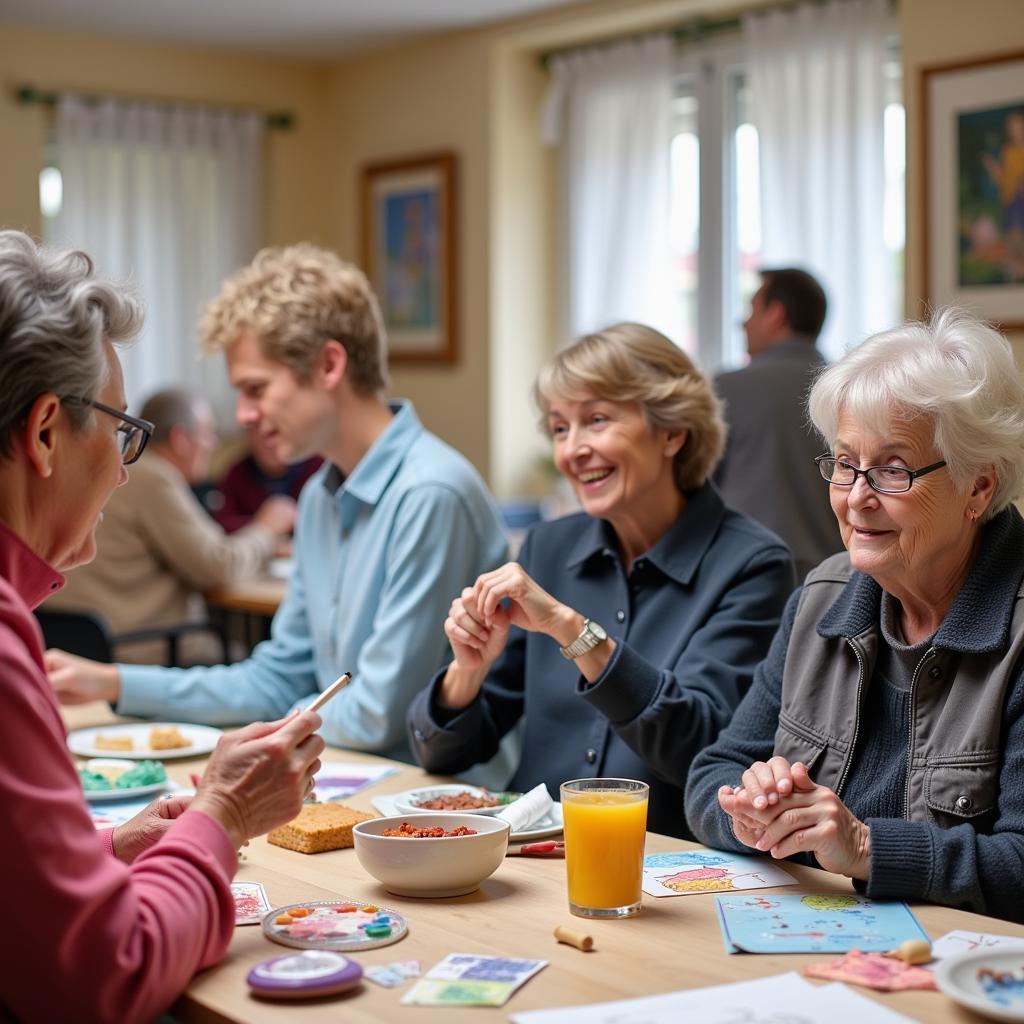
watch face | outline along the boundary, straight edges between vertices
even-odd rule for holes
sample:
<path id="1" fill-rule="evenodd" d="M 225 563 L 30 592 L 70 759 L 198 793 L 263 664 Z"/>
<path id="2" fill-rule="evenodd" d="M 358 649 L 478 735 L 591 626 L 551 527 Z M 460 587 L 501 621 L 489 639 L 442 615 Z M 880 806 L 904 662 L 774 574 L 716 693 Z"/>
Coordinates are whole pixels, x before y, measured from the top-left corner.
<path id="1" fill-rule="evenodd" d="M 604 628 L 599 624 L 591 620 L 588 620 L 588 630 L 595 638 L 598 643 L 607 639 L 607 634 Z"/>

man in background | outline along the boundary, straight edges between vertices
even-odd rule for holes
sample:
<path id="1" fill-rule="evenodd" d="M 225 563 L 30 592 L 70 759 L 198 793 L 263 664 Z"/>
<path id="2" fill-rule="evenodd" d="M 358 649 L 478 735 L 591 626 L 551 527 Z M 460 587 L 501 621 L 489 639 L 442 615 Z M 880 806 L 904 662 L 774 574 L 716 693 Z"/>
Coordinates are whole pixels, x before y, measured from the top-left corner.
<path id="1" fill-rule="evenodd" d="M 727 504 L 769 527 L 788 544 L 795 559 L 799 580 L 825 557 L 843 548 L 836 520 L 830 506 L 828 490 L 813 460 L 823 450 L 806 414 L 806 396 L 814 377 L 825 363 L 815 345 L 827 313 L 827 300 L 820 283 L 810 274 L 797 268 L 763 269 L 761 286 L 752 298 L 750 314 L 744 324 L 750 361 L 748 367 L 720 375 L 715 382 L 716 391 L 724 401 L 728 432 L 726 452 L 713 477 Z"/>
<path id="2" fill-rule="evenodd" d="M 133 465 L 127 483 L 112 495 L 97 533 L 97 555 L 94 561 L 68 573 L 66 586 L 48 601 L 45 609 L 99 612 L 114 634 L 205 620 L 205 607 L 200 592 L 259 574 L 295 521 L 295 502 L 285 497 L 264 505 L 248 527 L 230 536 L 210 518 L 191 491 L 191 485 L 205 478 L 216 437 L 212 412 L 207 402 L 180 390 L 166 390 L 151 396 L 140 413 L 155 426 L 146 458 Z M 181 636 L 178 660 L 187 664 L 209 662 L 223 655 L 212 634 L 192 633 Z M 144 641 L 116 645 L 116 658 L 131 663 L 160 663 L 166 655 L 166 641 Z"/>
<path id="3" fill-rule="evenodd" d="M 51 651 L 46 655 L 51 681 L 63 702 L 108 699 L 120 714 L 223 725 L 278 718 L 293 708 L 307 705 L 345 671 L 353 672 L 353 682 L 320 711 L 327 743 L 412 760 L 405 736 L 405 710 L 425 678 L 450 658 L 443 626 L 452 596 L 507 559 L 507 546 L 495 506 L 478 474 L 463 456 L 424 429 L 409 401 L 386 401 L 385 333 L 378 302 L 363 272 L 328 251 L 307 244 L 261 251 L 252 264 L 227 281 L 204 315 L 200 330 L 207 350 L 223 350 L 238 398 L 237 421 L 273 446 L 281 462 L 293 463 L 317 454 L 326 460 L 301 493 L 294 545 L 295 565 L 270 638 L 238 665 L 182 670 L 104 666 Z"/>

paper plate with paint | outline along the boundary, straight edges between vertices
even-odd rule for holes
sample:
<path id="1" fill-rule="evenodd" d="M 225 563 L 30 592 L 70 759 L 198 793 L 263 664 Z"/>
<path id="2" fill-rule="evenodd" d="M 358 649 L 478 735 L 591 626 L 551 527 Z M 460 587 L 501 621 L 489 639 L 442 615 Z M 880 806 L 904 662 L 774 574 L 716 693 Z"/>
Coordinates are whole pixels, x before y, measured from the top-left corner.
<path id="1" fill-rule="evenodd" d="M 1007 948 L 989 948 L 975 950 L 942 959 L 935 968 L 935 980 L 940 990 L 961 1005 L 990 1019 L 1009 1022 L 1024 1022 L 1024 950 Z"/>
<path id="2" fill-rule="evenodd" d="M 390 908 L 364 901 L 341 897 L 328 901 L 312 901 L 276 908 L 262 917 L 262 929 L 267 938 L 280 944 L 297 948 L 354 952 L 371 949 L 397 942 L 407 934 L 408 926 L 403 916 Z"/>
<path id="3" fill-rule="evenodd" d="M 123 759 L 91 759 L 78 769 L 86 799 L 91 802 L 118 800 L 140 797 L 160 793 L 168 787 L 167 772 L 161 762 L 145 760 L 134 762 Z"/>

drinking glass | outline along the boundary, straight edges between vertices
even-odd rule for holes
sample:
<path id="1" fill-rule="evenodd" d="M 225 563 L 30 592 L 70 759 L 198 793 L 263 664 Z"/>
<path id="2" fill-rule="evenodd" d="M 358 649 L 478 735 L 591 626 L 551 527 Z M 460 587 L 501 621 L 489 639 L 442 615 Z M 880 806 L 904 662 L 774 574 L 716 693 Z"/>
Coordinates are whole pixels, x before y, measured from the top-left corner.
<path id="1" fill-rule="evenodd" d="M 625 779 L 596 778 L 569 781 L 560 786 L 563 813 L 569 908 L 572 914 L 592 918 L 621 918 L 638 914 L 641 904 L 641 888 L 649 786 L 643 782 Z"/>

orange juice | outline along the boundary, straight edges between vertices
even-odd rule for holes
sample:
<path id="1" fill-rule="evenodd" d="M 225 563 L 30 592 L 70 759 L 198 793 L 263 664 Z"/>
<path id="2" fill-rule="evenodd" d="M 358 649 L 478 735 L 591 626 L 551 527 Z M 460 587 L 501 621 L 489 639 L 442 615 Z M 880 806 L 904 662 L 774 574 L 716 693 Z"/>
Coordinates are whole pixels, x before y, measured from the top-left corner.
<path id="1" fill-rule="evenodd" d="M 569 901 L 573 909 L 620 911 L 624 914 L 627 908 L 637 908 L 641 898 L 641 883 L 648 799 L 648 789 L 638 790 L 591 789 L 572 792 L 563 789 L 562 797 Z"/>

